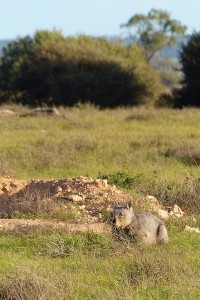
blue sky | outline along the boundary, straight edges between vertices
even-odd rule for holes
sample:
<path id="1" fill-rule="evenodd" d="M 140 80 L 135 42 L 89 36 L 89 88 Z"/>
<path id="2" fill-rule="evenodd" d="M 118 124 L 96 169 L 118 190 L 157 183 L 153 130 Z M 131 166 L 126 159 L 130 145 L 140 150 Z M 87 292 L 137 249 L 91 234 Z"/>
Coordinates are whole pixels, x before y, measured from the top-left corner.
<path id="1" fill-rule="evenodd" d="M 200 30 L 200 20 L 199 16 L 200 8 L 200 0 L 112 0 L 27 0 L 0 0 L 0 40 L 5 39 L 13 39 L 20 36 L 33 35 L 36 30 L 43 29 L 51 29 L 55 28 L 62 31 L 65 36 L 70 35 L 83 34 L 81 33 L 97 36 L 101 36 L 105 35 L 110 36 L 123 34 L 120 24 L 127 22 L 130 17 L 137 13 L 146 13 L 152 8 L 167 10 L 171 13 L 171 17 L 180 21 L 188 27 L 188 33 Z"/>

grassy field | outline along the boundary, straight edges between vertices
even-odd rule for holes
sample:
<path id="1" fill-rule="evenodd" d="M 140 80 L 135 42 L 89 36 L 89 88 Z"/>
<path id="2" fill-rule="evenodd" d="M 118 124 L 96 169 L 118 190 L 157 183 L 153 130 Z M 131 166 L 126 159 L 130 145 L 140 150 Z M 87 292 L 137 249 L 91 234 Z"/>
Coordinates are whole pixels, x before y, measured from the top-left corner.
<path id="1" fill-rule="evenodd" d="M 0 299 L 36 299 L 40 300 L 53 299 L 137 299 L 168 299 L 193 300 L 200 299 L 200 235 L 183 232 L 185 224 L 200 227 L 200 188 L 199 175 L 200 153 L 200 111 L 195 109 L 178 110 L 141 108 L 131 109 L 101 110 L 88 106 L 81 108 L 61 109 L 62 117 L 0 117 L 0 175 L 8 175 L 18 178 L 35 179 L 65 178 L 71 176 L 84 176 L 104 178 L 133 195 L 152 194 L 165 204 L 177 203 L 189 213 L 194 213 L 198 223 L 194 225 L 192 218 L 168 222 L 170 241 L 167 246 L 144 246 L 128 242 L 122 243 L 107 235 L 99 235 L 92 233 L 67 235 L 65 232 L 43 231 L 9 234 L 1 233 L 0 240 Z M 14 107 L 18 110 L 25 108 Z"/>
<path id="2" fill-rule="evenodd" d="M 200 111 L 196 109 L 175 110 L 165 109 L 146 109 L 142 108 L 107 110 L 99 110 L 89 106 L 84 108 L 61 109 L 62 117 L 0 117 L 0 130 L 1 134 L 0 153 L 0 175 L 10 175 L 18 178 L 33 179 L 65 178 L 72 176 L 83 176 L 108 178 L 109 182 L 114 183 L 121 188 L 127 189 L 129 193 L 152 194 L 167 204 L 177 203 L 194 211 L 200 212 L 199 201 L 200 188 L 199 183 L 200 143 L 200 129 L 199 125 Z"/>
<path id="3" fill-rule="evenodd" d="M 199 237 L 191 234 L 181 233 L 174 233 L 169 244 L 163 247 L 134 245 L 127 243 L 123 244 L 116 241 L 111 237 L 90 233 L 78 235 L 67 235 L 63 233 L 43 232 L 13 235 L 1 235 L 0 260 L 0 271 L 1 275 L 0 286 L 0 299 L 131 299 L 184 299 L 191 300 L 200 299 L 200 286 Z"/>
<path id="4" fill-rule="evenodd" d="M 86 175 L 95 177 L 102 173 L 125 172 L 132 175 L 143 174 L 147 177 L 155 171 L 164 178 L 172 182 L 184 180 L 186 175 L 198 173 L 197 165 L 200 161 L 200 130 L 199 126 L 200 111 L 191 109 L 180 111 L 171 110 L 135 109 L 99 110 L 92 107 L 82 109 L 70 109 L 62 110 L 63 117 L 0 117 L 1 142 L 0 149 L 1 155 L 0 160 L 1 172 L 22 178 L 44 178 Z"/>

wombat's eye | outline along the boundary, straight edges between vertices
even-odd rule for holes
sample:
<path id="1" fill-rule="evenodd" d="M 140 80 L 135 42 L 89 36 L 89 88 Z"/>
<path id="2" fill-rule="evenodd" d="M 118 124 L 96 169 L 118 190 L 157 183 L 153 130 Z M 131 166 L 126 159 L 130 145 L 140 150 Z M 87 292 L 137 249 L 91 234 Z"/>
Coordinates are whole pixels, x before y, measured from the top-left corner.
<path id="1" fill-rule="evenodd" d="M 119 216 L 121 217 L 125 215 L 121 212 L 119 212 Z"/>

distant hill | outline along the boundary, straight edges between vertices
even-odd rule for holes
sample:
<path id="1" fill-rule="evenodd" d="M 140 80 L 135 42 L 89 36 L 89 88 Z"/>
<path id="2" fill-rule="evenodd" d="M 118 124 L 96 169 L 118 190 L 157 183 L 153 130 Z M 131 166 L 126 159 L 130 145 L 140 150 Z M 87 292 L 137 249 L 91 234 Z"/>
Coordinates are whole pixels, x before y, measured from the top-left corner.
<path id="1" fill-rule="evenodd" d="M 168 57 L 172 59 L 179 59 L 179 57 L 182 45 L 186 43 L 187 43 L 187 39 L 182 39 L 177 45 L 173 47 L 167 46 L 162 49 L 163 50 L 158 51 L 158 54 L 162 57 Z"/>

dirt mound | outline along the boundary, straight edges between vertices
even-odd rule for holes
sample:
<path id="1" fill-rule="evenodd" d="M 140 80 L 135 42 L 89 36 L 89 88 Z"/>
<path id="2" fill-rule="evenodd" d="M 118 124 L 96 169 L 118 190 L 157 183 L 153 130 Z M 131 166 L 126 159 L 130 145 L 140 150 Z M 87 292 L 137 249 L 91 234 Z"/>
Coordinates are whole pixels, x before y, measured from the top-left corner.
<path id="1" fill-rule="evenodd" d="M 103 231 L 105 228 L 98 224 L 105 222 L 106 215 L 108 216 L 113 207 L 118 203 L 126 203 L 133 200 L 130 196 L 121 191 L 114 185 L 109 185 L 106 180 L 81 177 L 77 178 L 71 178 L 56 180 L 19 180 L 7 177 L 0 177 L 0 213 L 1 217 L 8 217 L 12 215 L 14 211 L 23 211 L 25 202 L 26 206 L 26 212 L 31 213 L 34 209 L 43 208 L 48 212 L 52 203 L 58 205 L 56 206 L 62 205 L 62 209 L 66 210 L 66 214 L 70 212 L 73 216 L 67 222 L 61 222 L 50 220 L 7 220 L 0 220 L 0 230 L 6 231 L 9 228 L 15 230 L 31 227 L 39 227 L 43 225 L 52 227 L 61 226 L 66 227 L 66 223 L 68 224 L 68 231 L 73 230 L 78 231 L 82 228 L 95 228 L 95 231 Z"/>
<path id="2" fill-rule="evenodd" d="M 154 212 L 163 219 L 167 219 L 171 217 L 181 217 L 185 214 L 176 204 L 172 207 L 164 208 L 154 196 L 149 196 L 139 199 L 134 199 L 120 190 L 114 185 L 108 185 L 107 180 L 88 178 L 84 177 L 55 180 L 19 180 L 8 177 L 0 177 L 0 231 L 6 231 L 10 230 L 14 231 L 32 229 L 44 227 L 59 228 L 64 228 L 68 231 L 79 231 L 92 230 L 96 232 L 101 232 L 109 230 L 106 223 L 113 208 L 116 204 L 125 204 L 130 201 L 141 210 L 146 210 Z"/>

